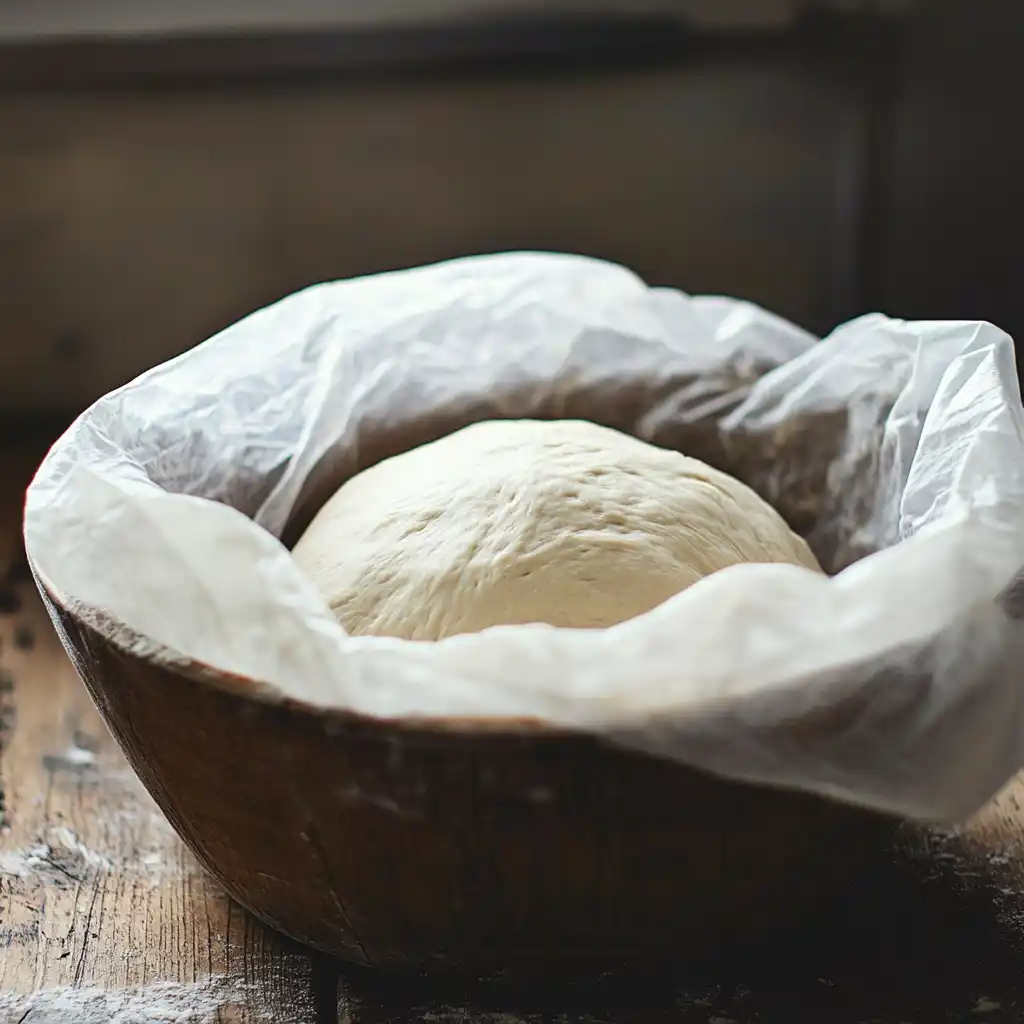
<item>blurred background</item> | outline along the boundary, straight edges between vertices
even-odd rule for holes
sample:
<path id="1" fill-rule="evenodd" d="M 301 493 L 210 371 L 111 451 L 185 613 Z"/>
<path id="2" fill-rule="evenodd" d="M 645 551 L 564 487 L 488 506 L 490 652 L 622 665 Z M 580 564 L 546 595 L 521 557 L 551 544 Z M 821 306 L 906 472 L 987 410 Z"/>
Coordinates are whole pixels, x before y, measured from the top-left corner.
<path id="1" fill-rule="evenodd" d="M 0 6 L 0 412 L 6 420 L 67 420 L 98 396 L 255 309 L 309 283 L 487 251 L 522 248 L 579 252 L 623 262 L 652 283 L 750 298 L 822 334 L 848 317 L 876 308 L 903 317 L 988 319 L 1024 337 L 1019 181 L 1024 177 L 1024 149 L 1016 138 L 1024 4 L 1015 0 L 292 0 L 5 0 Z"/>

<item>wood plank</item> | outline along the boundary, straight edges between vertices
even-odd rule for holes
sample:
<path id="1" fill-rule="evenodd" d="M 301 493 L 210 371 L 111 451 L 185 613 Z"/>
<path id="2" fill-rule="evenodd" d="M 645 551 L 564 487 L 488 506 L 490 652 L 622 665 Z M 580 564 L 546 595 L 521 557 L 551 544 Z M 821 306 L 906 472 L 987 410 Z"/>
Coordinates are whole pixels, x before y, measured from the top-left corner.
<path id="1" fill-rule="evenodd" d="M 534 0 L 378 0 L 370 5 L 357 0 L 292 0 L 286 7 L 275 0 L 209 0 L 171 5 L 155 0 L 54 0 L 41 7 L 26 0 L 13 0 L 0 9 L 0 39 L 66 38 L 78 35 L 95 36 L 199 35 L 214 32 L 250 32 L 275 33 L 302 28 L 324 32 L 370 27 L 386 29 L 396 26 L 450 25 L 472 20 L 491 21 L 504 17 L 535 17 L 539 6 Z M 743 0 L 723 5 L 719 0 L 647 0 L 641 11 L 660 11 L 676 20 L 695 23 L 703 28 L 782 28 L 793 24 L 799 12 L 799 0 Z M 592 0 L 584 8 L 599 15 L 636 16 L 638 6 L 635 0 Z M 579 15 L 582 6 L 575 0 L 547 0 L 543 9 L 552 17 Z M 884 14 L 894 4 L 875 1 L 870 6 Z"/>
<path id="2" fill-rule="evenodd" d="M 677 18 L 647 14 L 642 16 L 505 18 L 497 22 L 475 20 L 450 25 L 362 26 L 339 30 L 310 30 L 240 33 L 228 29 L 201 35 L 79 36 L 7 41 L 0 36 L 0 86 L 13 89 L 178 87 L 308 80 L 312 76 L 345 79 L 384 75 L 400 76 L 525 70 L 528 74 L 597 66 L 601 71 L 677 61 L 692 56 L 692 35 Z M 698 48 L 702 56 L 720 50 L 724 42 L 716 37 Z M 749 48 L 753 41 L 744 37 L 739 45 Z"/>
<path id="3" fill-rule="evenodd" d="M 3 826 L 0 832 L 0 1023 L 91 1024 L 110 1021 L 194 1021 L 198 1024 L 311 1024 L 315 1019 L 312 956 L 268 931 L 227 899 L 192 859 L 129 769 L 99 719 L 56 638 L 29 580 L 5 587 L 7 614 L 0 615 L 0 783 L 4 796 Z M 16 550 L 8 528 L 19 506 L 20 485 L 0 503 L 1 553 L 8 563 Z M 0 458 L 0 484 L 23 478 L 33 458 Z"/>

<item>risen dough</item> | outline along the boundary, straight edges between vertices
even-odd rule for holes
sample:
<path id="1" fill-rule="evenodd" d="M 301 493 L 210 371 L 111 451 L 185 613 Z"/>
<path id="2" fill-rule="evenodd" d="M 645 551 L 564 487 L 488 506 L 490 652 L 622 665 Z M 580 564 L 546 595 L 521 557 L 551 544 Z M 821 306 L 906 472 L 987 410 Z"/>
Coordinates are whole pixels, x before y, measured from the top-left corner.
<path id="1" fill-rule="evenodd" d="M 821 571 L 811 551 L 770 506 L 741 482 L 700 462 L 585 421 L 486 421 L 375 465 L 346 482 L 320 511 L 293 550 L 294 557 L 349 632 L 431 641 L 500 624 L 541 622 L 565 627 L 606 627 L 641 614 L 714 571 L 741 562 L 787 562 Z"/>

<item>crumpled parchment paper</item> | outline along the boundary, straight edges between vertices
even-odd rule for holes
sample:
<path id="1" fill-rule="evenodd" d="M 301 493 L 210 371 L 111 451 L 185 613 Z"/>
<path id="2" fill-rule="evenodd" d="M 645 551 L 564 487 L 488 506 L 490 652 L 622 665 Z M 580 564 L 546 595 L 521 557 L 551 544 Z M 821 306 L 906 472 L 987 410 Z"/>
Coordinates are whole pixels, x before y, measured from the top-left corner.
<path id="1" fill-rule="evenodd" d="M 594 733 L 725 776 L 804 789 L 911 818 L 955 821 L 973 812 L 1020 767 L 1024 684 L 1024 600 L 1013 588 L 1024 564 L 1024 427 L 1011 338 L 986 322 L 899 322 L 875 313 L 846 324 L 822 341 L 750 303 L 650 287 L 621 267 L 581 257 L 522 253 L 483 257 L 309 288 L 253 315 L 102 399 L 83 414 L 52 449 L 28 491 L 24 534 L 30 561 L 41 579 L 70 603 L 101 612 L 141 636 L 142 653 L 179 655 L 255 679 L 290 697 L 378 716 L 525 716 Z M 785 565 L 741 565 L 716 574 L 639 618 L 601 632 L 512 625 L 431 644 L 345 635 L 285 548 L 330 492 L 363 465 L 481 418 L 588 417 L 706 459 L 749 482 L 808 537 L 831 579 Z"/>

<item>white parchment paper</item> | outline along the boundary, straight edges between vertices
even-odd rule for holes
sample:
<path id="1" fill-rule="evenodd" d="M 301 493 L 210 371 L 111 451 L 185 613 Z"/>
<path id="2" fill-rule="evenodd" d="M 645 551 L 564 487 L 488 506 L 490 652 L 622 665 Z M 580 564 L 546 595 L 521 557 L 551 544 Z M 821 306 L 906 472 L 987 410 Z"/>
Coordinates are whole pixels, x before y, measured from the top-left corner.
<path id="1" fill-rule="evenodd" d="M 622 267 L 580 257 L 522 253 L 483 257 L 313 287 L 264 309 L 99 401 L 79 418 L 50 452 L 28 492 L 25 528 L 28 555 L 38 575 L 69 601 L 101 612 L 147 638 L 146 645 L 256 679 L 288 696 L 378 716 L 515 715 L 582 729 L 725 776 L 799 788 L 922 820 L 958 820 L 977 808 L 1021 766 L 1024 667 L 1024 602 L 1013 589 L 1024 563 L 1024 426 L 1011 339 L 989 323 L 900 321 L 873 314 L 846 324 L 822 341 L 750 303 L 651 288 Z M 279 541 L 302 503 L 334 474 L 334 486 L 364 463 L 375 437 L 401 423 L 507 417 L 578 415 L 583 414 L 708 459 L 750 483 L 807 536 L 832 578 L 781 565 L 741 565 L 716 574 L 639 618 L 600 632 L 513 625 L 430 644 L 346 635 Z M 638 404 L 614 400 L 637 386 L 648 396 Z"/>

